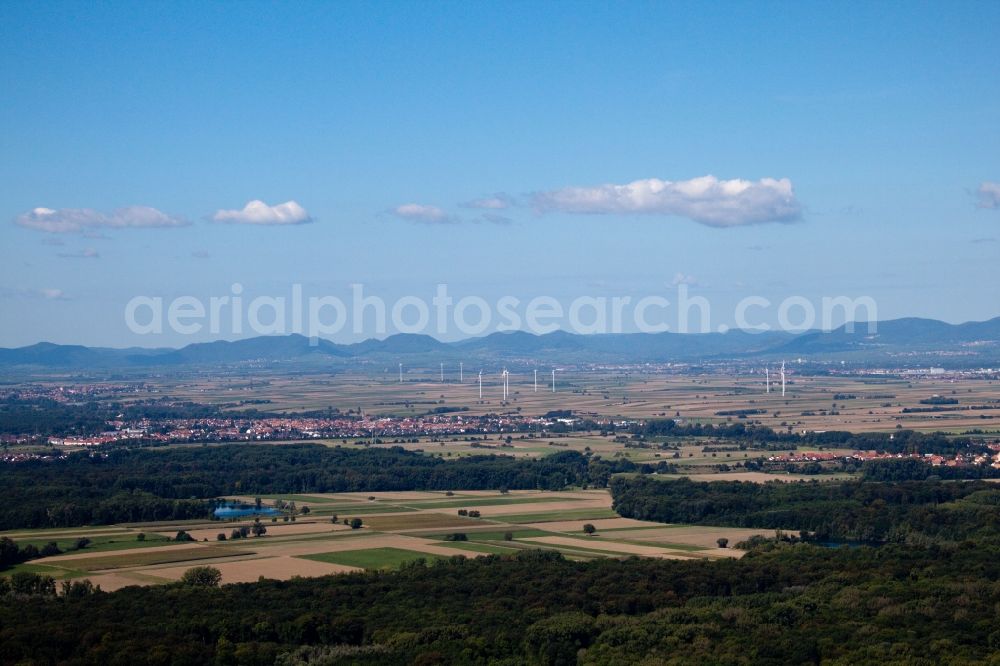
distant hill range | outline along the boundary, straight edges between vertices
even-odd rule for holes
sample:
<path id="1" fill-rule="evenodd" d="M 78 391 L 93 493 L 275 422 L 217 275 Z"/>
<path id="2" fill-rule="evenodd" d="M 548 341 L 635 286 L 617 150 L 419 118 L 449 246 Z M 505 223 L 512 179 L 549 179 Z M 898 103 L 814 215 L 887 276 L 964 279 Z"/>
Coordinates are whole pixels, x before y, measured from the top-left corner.
<path id="1" fill-rule="evenodd" d="M 901 366 L 1000 367 L 1000 318 L 954 325 L 930 319 L 908 318 L 880 322 L 874 335 L 865 322 L 827 332 L 810 331 L 801 333 L 731 331 L 726 333 L 682 334 L 675 333 L 578 335 L 560 331 L 540 336 L 521 332 L 494 333 L 487 336 L 446 343 L 425 335 L 402 334 L 345 345 L 298 335 L 256 337 L 242 340 L 196 343 L 177 349 L 126 348 L 116 349 L 42 343 L 14 349 L 0 349 L 0 368 L 31 367 L 58 370 L 153 368 L 249 364 L 342 367 L 404 363 L 411 365 L 465 361 L 470 369 L 474 363 L 543 364 L 614 364 L 722 362 L 727 360 L 748 362 L 755 358 L 802 359 L 811 362 L 841 362 Z"/>

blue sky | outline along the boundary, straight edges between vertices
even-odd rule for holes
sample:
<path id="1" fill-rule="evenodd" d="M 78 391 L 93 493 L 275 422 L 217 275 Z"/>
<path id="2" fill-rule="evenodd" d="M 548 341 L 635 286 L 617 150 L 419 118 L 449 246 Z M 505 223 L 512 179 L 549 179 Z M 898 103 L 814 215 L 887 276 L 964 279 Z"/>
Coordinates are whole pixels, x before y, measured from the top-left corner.
<path id="1" fill-rule="evenodd" d="M 914 315 L 957 322 L 1000 315 L 1000 130 L 1000 2 L 887 3 L 175 3 L 3 3 L 0 7 L 0 293 L 2 347 L 49 341 L 111 345 L 174 345 L 217 336 L 136 335 L 124 324 L 124 305 L 135 296 L 226 295 L 237 281 L 249 295 L 284 295 L 297 282 L 310 294 L 348 295 L 351 282 L 389 300 L 412 294 L 428 299 L 442 282 L 456 295 L 517 298 L 671 294 L 680 282 L 711 301 L 714 319 L 726 323 L 740 298 L 871 296 L 882 319 Z M 293 212 L 241 213 L 256 199 L 272 206 L 295 201 Z M 745 181 L 743 194 L 726 193 L 727 181 Z M 628 186 L 652 181 L 653 196 Z M 705 191 L 703 176 L 724 182 Z M 367 337 L 344 330 L 335 339 Z"/>

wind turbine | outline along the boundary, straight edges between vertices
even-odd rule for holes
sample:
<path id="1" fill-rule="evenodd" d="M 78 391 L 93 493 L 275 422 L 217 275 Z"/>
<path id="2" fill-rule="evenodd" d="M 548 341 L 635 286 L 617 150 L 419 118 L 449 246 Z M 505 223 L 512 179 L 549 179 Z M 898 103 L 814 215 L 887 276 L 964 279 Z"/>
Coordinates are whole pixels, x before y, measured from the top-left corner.
<path id="1" fill-rule="evenodd" d="M 509 375 L 508 371 L 505 367 L 501 373 L 503 388 L 503 401 L 506 402 L 508 398 L 508 379 Z"/>
<path id="2" fill-rule="evenodd" d="M 403 382 L 402 369 L 402 363 L 399 363 L 399 381 L 402 385 Z"/>
<path id="3" fill-rule="evenodd" d="M 552 381 L 552 392 L 555 393 L 556 391 L 555 369 L 552 369 L 551 373 Z"/>
<path id="4" fill-rule="evenodd" d="M 781 377 L 782 397 L 786 396 L 785 395 L 786 389 L 785 363 L 786 362 L 782 361 L 780 375 L 781 373 Z"/>
<path id="5" fill-rule="evenodd" d="M 460 362 L 460 383 L 464 383 L 463 364 L 464 363 Z"/>
<path id="6" fill-rule="evenodd" d="M 765 369 L 766 391 L 769 395 L 770 391 L 769 374 L 769 370 L 766 366 Z"/>
<path id="7" fill-rule="evenodd" d="M 537 393 L 538 389 L 538 381 L 537 374 L 538 372 L 536 368 L 534 371 L 534 392 Z"/>
<path id="8" fill-rule="evenodd" d="M 443 363 L 444 362 L 440 363 L 440 380 L 442 384 L 444 381 L 443 364 Z"/>
<path id="9" fill-rule="evenodd" d="M 479 390 L 479 399 L 482 400 L 482 370 L 480 370 L 478 374 Z"/>

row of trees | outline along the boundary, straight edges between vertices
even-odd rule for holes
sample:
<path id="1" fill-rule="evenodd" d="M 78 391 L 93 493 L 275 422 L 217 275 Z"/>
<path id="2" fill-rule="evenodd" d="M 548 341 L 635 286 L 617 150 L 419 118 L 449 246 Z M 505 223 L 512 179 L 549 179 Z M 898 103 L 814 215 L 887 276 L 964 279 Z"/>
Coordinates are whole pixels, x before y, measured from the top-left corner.
<path id="1" fill-rule="evenodd" d="M 908 430 L 899 430 L 889 433 L 854 433 L 846 431 L 831 431 L 798 433 L 778 432 L 769 427 L 742 423 L 712 424 L 678 423 L 672 419 L 656 419 L 629 426 L 629 431 L 634 435 L 645 438 L 658 437 L 694 437 L 736 441 L 761 448 L 785 449 L 806 446 L 845 448 L 907 454 L 911 453 L 951 455 L 962 452 L 981 452 L 986 450 L 982 445 L 967 437 L 950 437 L 941 433 L 924 433 Z"/>

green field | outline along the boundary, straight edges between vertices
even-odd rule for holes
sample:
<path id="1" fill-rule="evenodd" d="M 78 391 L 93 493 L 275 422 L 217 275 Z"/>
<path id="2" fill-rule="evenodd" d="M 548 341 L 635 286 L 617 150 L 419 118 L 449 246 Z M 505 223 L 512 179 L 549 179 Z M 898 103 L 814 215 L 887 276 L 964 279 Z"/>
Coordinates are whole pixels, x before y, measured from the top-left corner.
<path id="1" fill-rule="evenodd" d="M 7 576 L 12 576 L 18 573 L 30 573 L 49 576 L 57 580 L 61 580 L 82 577 L 87 575 L 87 572 L 74 569 L 67 569 L 39 564 L 32 562 L 13 565 L 3 570 L 2 575 Z"/>
<path id="2" fill-rule="evenodd" d="M 514 539 L 539 536 L 546 536 L 555 535 L 555 533 L 534 529 L 514 529 L 504 531 L 482 530 L 472 530 L 464 532 L 470 541 L 504 541 L 506 533 L 510 533 Z M 453 533 L 440 533 L 442 534 L 422 535 L 426 538 L 443 540 Z"/>
<path id="3" fill-rule="evenodd" d="M 520 549 L 513 546 L 502 546 L 494 544 L 467 541 L 465 542 L 442 542 L 442 546 L 453 548 L 460 550 L 472 551 L 487 554 L 510 554 Z"/>
<path id="4" fill-rule="evenodd" d="M 440 559 L 440 556 L 421 552 L 388 547 L 370 549 L 334 552 L 299 556 L 304 559 L 369 569 L 392 569 L 397 568 L 406 563 L 421 559 L 429 561 Z"/>
<path id="5" fill-rule="evenodd" d="M 71 550 L 79 537 L 51 539 L 17 539 L 18 546 L 32 545 L 40 549 L 50 542 L 55 541 L 60 550 L 66 553 L 75 552 L 102 552 L 122 550 L 140 549 L 152 546 L 161 546 L 173 543 L 168 537 L 156 533 L 145 534 L 145 541 L 137 541 L 135 533 L 127 533 L 118 535 L 96 536 L 81 535 L 90 539 L 91 543 L 79 551 Z"/>
<path id="6" fill-rule="evenodd" d="M 418 507 L 421 509 L 440 508 L 459 508 L 483 506 L 491 506 L 525 504 L 544 502 L 551 502 L 554 498 L 544 497 L 529 497 L 525 498 L 509 497 L 487 497 L 464 500 L 430 501 L 411 502 L 407 506 Z"/>
<path id="7" fill-rule="evenodd" d="M 375 516 L 364 521 L 366 526 L 376 530 L 385 531 L 404 531 L 440 528 L 444 529 L 453 527 L 458 528 L 470 528 L 482 524 L 479 519 L 469 518 L 436 513 L 416 513 L 407 515 L 393 516 Z M 345 513 L 344 518 L 348 517 Z"/>
<path id="8" fill-rule="evenodd" d="M 567 510 L 544 513 L 508 515 L 492 517 L 490 519 L 502 522 L 516 524 L 552 522 L 565 520 L 615 518 L 620 517 L 613 510 L 604 508 L 594 508 L 592 509 L 579 509 Z"/>

